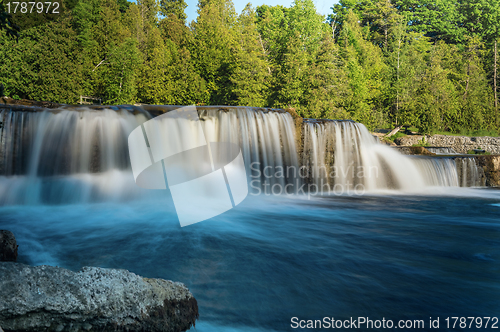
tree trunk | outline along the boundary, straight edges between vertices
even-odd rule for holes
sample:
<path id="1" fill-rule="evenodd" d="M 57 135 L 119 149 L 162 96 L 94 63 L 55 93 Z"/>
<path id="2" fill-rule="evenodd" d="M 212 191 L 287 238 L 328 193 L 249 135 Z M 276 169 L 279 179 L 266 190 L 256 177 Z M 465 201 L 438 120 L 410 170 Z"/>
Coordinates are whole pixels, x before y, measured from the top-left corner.
<path id="1" fill-rule="evenodd" d="M 398 125 L 397 117 L 399 113 L 399 80 L 400 62 L 400 55 L 401 43 L 401 39 L 399 39 L 398 44 L 398 50 L 397 69 L 397 91 L 396 110 L 396 125 Z"/>
<path id="2" fill-rule="evenodd" d="M 386 138 L 387 136 L 387 138 L 392 136 L 396 134 L 402 127 L 402 125 L 398 126 L 389 133 L 386 135 L 385 136 Z"/>
<path id="3" fill-rule="evenodd" d="M 263 43 L 260 33 L 259 34 L 259 38 L 260 44 L 262 48 L 264 56 L 267 56 L 267 53 L 263 44 Z M 269 66 L 267 66 L 268 72 L 270 74 L 271 74 L 271 70 Z"/>
<path id="4" fill-rule="evenodd" d="M 384 46 L 385 50 L 387 50 L 388 44 L 388 26 L 386 25 L 384 29 L 385 38 L 385 42 Z"/>
<path id="5" fill-rule="evenodd" d="M 463 98 L 465 100 L 467 97 L 468 92 L 469 88 L 470 78 L 470 63 L 469 61 L 467 68 L 467 77 L 466 86 Z"/>
<path id="6" fill-rule="evenodd" d="M 495 120 L 497 127 L 498 125 L 498 105 L 497 86 L 497 61 L 498 57 L 497 48 L 497 39 L 495 39 L 494 48 L 494 78 L 493 76 L 494 82 L 494 96 L 495 116 Z"/>

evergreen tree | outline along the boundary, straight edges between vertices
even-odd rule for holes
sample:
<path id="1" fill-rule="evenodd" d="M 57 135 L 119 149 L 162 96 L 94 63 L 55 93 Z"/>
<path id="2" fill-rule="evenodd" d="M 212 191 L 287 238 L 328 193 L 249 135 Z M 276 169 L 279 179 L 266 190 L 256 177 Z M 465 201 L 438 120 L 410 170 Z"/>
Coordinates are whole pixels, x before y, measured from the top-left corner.
<path id="1" fill-rule="evenodd" d="M 299 115 L 303 115 L 306 111 L 304 106 L 306 102 L 305 99 L 305 79 L 308 74 L 310 55 L 302 47 L 301 39 L 297 30 L 294 34 L 290 35 L 287 44 L 287 48 L 283 57 L 284 58 L 275 76 L 274 83 L 275 89 L 271 97 L 273 107 L 288 108 L 294 108 L 298 111 Z"/>
<path id="2" fill-rule="evenodd" d="M 349 115 L 342 106 L 343 102 L 348 95 L 347 82 L 347 76 L 341 59 L 339 53 L 337 45 L 335 45 L 333 38 L 329 33 L 325 33 L 319 45 L 319 49 L 316 58 L 309 71 L 306 81 L 306 87 L 304 95 L 305 103 L 306 117 L 313 118 L 350 119 Z"/>
<path id="3" fill-rule="evenodd" d="M 1 81 L 6 87 L 6 95 L 17 98 L 23 98 L 35 100 L 42 100 L 66 103 L 75 103 L 78 99 L 81 68 L 76 60 L 78 52 L 75 33 L 68 18 L 63 20 L 32 28 L 22 34 L 20 43 L 13 40 L 3 40 L 1 47 L 0 75 Z"/>
<path id="4" fill-rule="evenodd" d="M 481 60 L 484 56 L 484 43 L 477 37 L 469 37 L 463 57 L 460 74 L 461 74 L 462 105 L 461 109 L 456 120 L 459 129 L 463 130 L 491 128 L 495 118 L 493 108 L 491 89 Z"/>
<path id="5" fill-rule="evenodd" d="M 185 10 L 187 7 L 185 0 L 160 0 L 160 13 L 164 16 L 168 18 L 175 17 L 179 19 L 180 19 L 184 24 L 188 16 L 185 14 Z"/>
<path id="6" fill-rule="evenodd" d="M 206 88 L 204 102 L 214 105 L 223 105 L 228 104 L 232 100 L 231 85 L 230 79 L 235 59 L 236 39 L 235 26 L 237 18 L 232 2 L 228 0 L 214 0 L 207 3 L 200 2 L 198 11 L 199 15 L 197 20 L 192 27 L 194 34 L 194 39 L 190 49 L 191 56 L 195 63 L 196 69 L 200 75 L 206 82 Z"/>
<path id="7" fill-rule="evenodd" d="M 416 95 L 416 104 L 418 115 L 418 121 L 416 124 L 421 132 L 428 133 L 435 131 L 441 131 L 456 130 L 454 123 L 457 116 L 460 111 L 461 100 L 455 84 L 457 76 L 457 59 L 455 55 L 458 51 L 456 45 L 448 45 L 442 41 L 432 46 L 429 62 L 418 88 Z"/>
<path id="8" fill-rule="evenodd" d="M 380 48 L 374 45 L 366 39 L 366 31 L 363 30 L 356 15 L 351 11 L 347 16 L 339 41 L 341 47 L 340 51 L 346 65 L 348 80 L 348 94 L 343 105 L 353 118 L 371 127 L 382 125 L 383 119 L 383 115 L 381 114 L 382 102 L 384 91 L 387 87 L 387 68 L 383 60 L 382 52 Z"/>
<path id="9" fill-rule="evenodd" d="M 195 61 L 192 59 L 190 49 L 195 44 L 193 33 L 178 16 L 170 16 L 163 19 L 159 23 L 159 27 L 167 49 L 170 55 L 170 60 L 167 65 L 167 78 L 171 87 L 170 96 L 173 104 L 181 105 L 206 104 L 208 99 L 207 89 L 205 81 L 196 70 Z"/>
<path id="10" fill-rule="evenodd" d="M 235 105 L 263 107 L 267 102 L 268 87 L 271 73 L 270 67 L 266 60 L 264 51 L 260 44 L 261 38 L 257 30 L 256 21 L 256 13 L 249 3 L 238 18 L 237 33 L 240 36 L 237 45 L 236 57 L 231 77 L 232 91 Z"/>

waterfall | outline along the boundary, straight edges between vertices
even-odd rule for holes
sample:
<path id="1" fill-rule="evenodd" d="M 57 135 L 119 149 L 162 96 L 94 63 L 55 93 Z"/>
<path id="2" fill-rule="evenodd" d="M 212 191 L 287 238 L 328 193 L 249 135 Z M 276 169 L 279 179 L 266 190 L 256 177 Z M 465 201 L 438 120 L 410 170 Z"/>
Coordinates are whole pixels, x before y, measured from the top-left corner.
<path id="1" fill-rule="evenodd" d="M 411 157 L 417 166 L 419 170 L 424 176 L 425 183 L 429 186 L 459 187 L 459 178 L 455 161 L 450 158 L 437 158 L 415 157 Z"/>
<path id="2" fill-rule="evenodd" d="M 405 156 L 384 145 L 380 144 L 376 140 L 362 124 L 350 121 L 313 120 L 307 119 L 304 124 L 304 152 L 302 158 L 302 164 L 309 170 L 307 180 L 325 191 L 352 190 L 358 187 L 366 190 L 395 189 L 406 191 L 413 191 L 422 189 L 428 186 L 461 187 L 481 186 L 481 180 L 480 171 L 473 158 L 466 158 Z M 452 149 L 439 148 L 436 152 L 445 153 L 451 153 Z"/>
<path id="3" fill-rule="evenodd" d="M 458 154 L 453 148 L 449 147 L 425 147 L 428 151 L 434 153 L 438 155 L 454 155 Z"/>
<path id="4" fill-rule="evenodd" d="M 0 132 L 0 204 L 26 204 L 95 201 L 110 198 L 116 199 L 129 195 L 123 191 L 126 183 L 130 189 L 133 182 L 128 181 L 126 174 L 130 171 L 127 142 L 128 134 L 136 127 L 147 120 L 147 114 L 141 113 L 135 115 L 128 109 L 115 110 L 111 109 L 96 110 L 84 107 L 73 109 L 62 108 L 51 111 L 38 112 L 3 110 L 0 114 L 2 128 Z"/>
<path id="5" fill-rule="evenodd" d="M 367 190 L 390 189 L 413 190 L 425 187 L 424 176 L 412 159 L 402 155 L 390 148 L 378 143 L 363 124 L 350 121 L 344 121 L 306 120 L 304 124 L 304 152 L 302 158 L 302 163 L 309 171 L 308 181 L 327 191 L 328 189 L 338 191 Z"/>
<path id="6" fill-rule="evenodd" d="M 389 189 L 412 191 L 424 189 L 428 186 L 483 186 L 481 171 L 472 157 L 455 157 L 426 158 L 404 156 L 389 147 L 379 144 L 364 125 L 351 121 L 315 120 L 305 118 L 301 132 L 302 144 L 298 147 L 294 121 L 290 114 L 280 110 L 240 107 L 226 107 L 211 106 L 197 108 L 207 140 L 214 142 L 234 142 L 240 144 L 251 188 L 290 186 L 292 193 L 304 185 L 316 192 L 358 192 Z M 142 107 L 124 106 L 76 107 L 65 106 L 57 109 L 38 111 L 27 107 L 19 109 L 4 108 L 0 113 L 0 204 L 50 204 L 132 199 L 143 193 L 134 183 L 128 154 L 127 137 L 132 130 L 151 118 L 175 108 L 171 106 L 148 106 Z M 177 140 L 186 139 L 186 133 L 177 133 Z"/>
<path id="7" fill-rule="evenodd" d="M 90 173 L 103 172 L 115 169 L 125 169 L 129 167 L 127 141 L 129 132 L 148 118 L 143 114 L 134 115 L 128 110 L 117 111 L 109 109 L 98 111 L 82 107 L 78 111 L 63 109 L 59 109 L 54 112 L 20 112 L 5 110 L 0 113 L 0 120 L 3 124 L 3 128 L 0 132 L 0 175 L 10 176 L 15 175 L 44 176 L 84 173 Z"/>
<path id="8" fill-rule="evenodd" d="M 485 185 L 484 180 L 485 179 L 484 172 L 482 168 L 478 167 L 477 163 L 474 157 L 459 157 L 455 159 L 460 181 L 460 186 L 465 187 L 476 187 Z"/>
<path id="9" fill-rule="evenodd" d="M 254 110 L 244 107 L 236 107 L 229 111 L 222 111 L 215 109 L 201 109 L 200 114 L 204 130 L 210 142 L 234 142 L 240 145 L 247 170 L 247 174 L 253 182 L 258 183 L 259 186 L 267 184 L 271 185 L 278 184 L 283 186 L 287 183 L 293 183 L 297 177 L 292 173 L 286 171 L 287 167 L 299 170 L 299 164 L 297 156 L 295 129 L 292 117 L 285 112 Z"/>
<path id="10" fill-rule="evenodd" d="M 127 138 L 131 131 L 152 117 L 147 110 L 136 107 L 104 107 L 98 108 L 76 107 L 63 108 L 40 112 L 5 109 L 0 113 L 1 126 L 0 133 L 0 205 L 9 204 L 70 203 L 107 200 L 121 200 L 136 196 L 142 190 L 136 187 L 132 176 L 128 153 Z M 261 185 L 266 182 L 284 184 L 294 180 L 294 176 L 276 176 L 277 172 L 288 165 L 298 169 L 294 122 L 290 115 L 282 111 L 233 107 L 229 110 L 199 107 L 199 113 L 206 136 L 210 142 L 236 142 L 240 144 L 247 169 L 247 173 Z M 160 114 L 171 109 L 171 107 L 156 106 L 152 113 Z M 179 133 L 177 140 L 182 141 L 186 133 Z"/>

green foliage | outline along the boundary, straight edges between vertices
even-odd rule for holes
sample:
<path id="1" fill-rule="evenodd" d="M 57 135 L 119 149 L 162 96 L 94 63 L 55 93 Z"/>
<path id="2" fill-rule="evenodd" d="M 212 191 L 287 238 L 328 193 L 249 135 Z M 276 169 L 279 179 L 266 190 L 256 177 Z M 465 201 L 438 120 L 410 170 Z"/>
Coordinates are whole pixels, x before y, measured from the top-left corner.
<path id="1" fill-rule="evenodd" d="M 427 142 L 427 141 L 425 136 L 423 136 L 421 140 L 419 140 L 417 144 L 414 144 L 411 146 L 416 147 L 426 147 L 431 145 Z"/>
<path id="2" fill-rule="evenodd" d="M 207 3 L 200 7 L 198 11 L 199 15 L 197 20 L 192 26 L 194 37 L 190 50 L 191 55 L 195 65 L 195 69 L 206 82 L 205 97 L 202 102 L 214 105 L 227 105 L 232 98 L 231 83 L 230 79 L 232 72 L 232 67 L 235 62 L 236 39 L 237 35 L 235 29 L 237 21 L 237 16 L 232 3 L 228 0 L 215 0 Z"/>
<path id="3" fill-rule="evenodd" d="M 19 32 L 20 28 L 13 22 L 12 15 L 8 13 L 2 0 L 0 3 L 0 31 L 5 31 L 8 36 L 17 38 L 18 36 L 19 38 Z"/>
<path id="4" fill-rule="evenodd" d="M 406 137 L 407 135 L 401 132 L 397 132 L 397 133 L 389 137 L 388 139 L 393 142 L 398 138 L 402 137 Z"/>
<path id="5" fill-rule="evenodd" d="M 3 40 L 1 50 L 0 77 L 6 88 L 6 95 L 36 100 L 57 100 L 63 103 L 76 103 L 79 82 L 77 78 L 82 70 L 76 60 L 78 51 L 74 32 L 71 27 L 68 19 L 59 22 L 52 22 L 44 26 L 39 26 L 21 34 L 22 42 L 17 42 L 13 40 Z"/>
<path id="6" fill-rule="evenodd" d="M 498 83 L 498 43 L 500 39 L 500 5 L 499 1 L 471 0 L 455 1 L 447 0 L 340 0 L 327 20 L 316 12 L 313 0 L 295 0 L 290 7 L 261 5 L 254 10 L 249 3 L 239 16 L 230 0 L 199 0 L 197 20 L 186 25 L 185 0 L 138 0 L 133 3 L 125 0 L 66 0 L 63 14 L 55 16 L 40 15 L 37 19 L 21 21 L 20 31 L 16 30 L 15 19 L 5 13 L 4 1 L 0 3 L 0 80 L 7 96 L 67 103 L 74 103 L 83 95 L 99 97 L 106 103 L 191 104 L 210 104 L 294 108 L 302 117 L 358 120 L 371 128 L 390 128 L 405 124 L 424 134 L 440 132 L 473 135 L 496 135 L 500 130 L 493 86 Z"/>
<path id="7" fill-rule="evenodd" d="M 185 14 L 185 10 L 187 7 L 185 0 L 160 0 L 160 13 L 164 16 L 168 18 L 175 17 L 179 19 L 183 22 L 187 19 L 187 15 Z"/>
<path id="8" fill-rule="evenodd" d="M 232 91 L 234 98 L 233 104 L 241 105 L 262 107 L 267 104 L 267 92 L 271 74 L 270 65 L 266 59 L 266 55 L 260 42 L 261 38 L 256 29 L 256 14 L 253 8 L 248 4 L 239 17 L 237 22 L 236 31 L 240 38 L 237 43 L 235 63 L 234 62 L 230 80 L 232 84 Z"/>
<path id="9" fill-rule="evenodd" d="M 491 155 L 491 153 L 487 151 L 483 152 L 477 152 L 473 150 L 469 150 L 468 149 L 467 154 L 482 155 Z"/>
<path id="10" fill-rule="evenodd" d="M 346 66 L 348 82 L 347 95 L 342 105 L 351 116 L 355 120 L 366 124 L 370 128 L 383 126 L 383 116 L 380 111 L 380 101 L 383 97 L 383 93 L 386 88 L 388 71 L 387 65 L 384 62 L 381 49 L 373 44 L 366 40 L 366 32 L 360 27 L 358 16 L 351 11 L 347 16 L 342 33 L 339 38 L 340 49 L 340 53 Z"/>

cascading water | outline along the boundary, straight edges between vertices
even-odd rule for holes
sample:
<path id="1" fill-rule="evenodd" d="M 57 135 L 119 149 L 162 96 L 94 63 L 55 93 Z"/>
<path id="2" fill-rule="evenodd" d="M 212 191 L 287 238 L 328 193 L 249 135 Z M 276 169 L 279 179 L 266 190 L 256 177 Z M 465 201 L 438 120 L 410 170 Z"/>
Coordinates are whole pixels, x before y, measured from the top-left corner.
<path id="1" fill-rule="evenodd" d="M 317 186 L 312 190 L 321 192 L 361 190 L 397 189 L 407 191 L 419 190 L 429 186 L 479 186 L 481 182 L 479 171 L 472 158 L 462 158 L 457 164 L 453 158 L 414 158 L 405 156 L 377 142 L 363 125 L 350 121 L 304 120 L 302 155 L 298 159 L 293 118 L 287 112 L 240 107 L 223 108 L 213 107 L 200 107 L 199 112 L 205 134 L 210 142 L 236 142 L 240 144 L 252 188 L 277 184 L 281 186 L 292 183 L 294 191 L 302 181 Z M 92 201 L 129 199 L 141 191 L 135 185 L 131 176 L 127 145 L 127 138 L 130 132 L 151 117 L 147 110 L 137 107 L 106 107 L 98 109 L 83 107 L 63 108 L 40 112 L 5 109 L 0 113 L 0 120 L 3 124 L 0 134 L 0 204 L 78 203 Z M 168 107 L 155 106 L 154 111 L 161 113 L 172 109 Z M 190 139 L 185 134 L 178 133 L 178 140 Z"/>
<path id="2" fill-rule="evenodd" d="M 350 121 L 344 121 L 306 120 L 304 126 L 304 143 L 303 164 L 309 170 L 307 180 L 316 185 L 324 192 L 330 190 L 343 192 L 358 189 L 370 190 L 389 189 L 397 189 L 405 191 L 416 191 L 428 186 L 465 187 L 482 185 L 478 168 L 473 158 L 462 158 L 459 165 L 451 158 L 440 158 L 410 157 L 402 155 L 392 149 L 377 142 L 364 125 Z M 440 152 L 445 152 L 442 148 Z"/>
<path id="3" fill-rule="evenodd" d="M 412 160 L 387 147 L 377 143 L 375 139 L 362 124 L 349 121 L 326 121 L 306 120 L 304 126 L 304 143 L 303 164 L 310 170 L 308 180 L 320 188 L 336 191 L 365 190 L 390 189 L 413 190 L 425 187 L 424 176 Z"/>
<path id="4" fill-rule="evenodd" d="M 460 182 L 460 187 L 477 187 L 485 185 L 484 180 L 484 172 L 482 168 L 478 167 L 477 163 L 474 157 L 456 157 L 455 160 L 459 176 Z"/>
<path id="5" fill-rule="evenodd" d="M 430 152 L 434 153 L 438 155 L 454 155 L 458 154 L 453 148 L 449 147 L 426 147 L 426 149 Z"/>
<path id="6" fill-rule="evenodd" d="M 288 167 L 298 170 L 299 166 L 295 138 L 295 130 L 293 120 L 288 113 L 280 112 L 272 112 L 255 111 L 245 107 L 236 108 L 232 111 L 222 111 L 215 109 L 202 110 L 200 115 L 207 138 L 212 142 L 232 142 L 240 144 L 247 169 L 247 175 L 259 186 L 267 184 L 271 185 L 278 184 L 293 183 L 296 178 L 293 173 L 288 175 L 285 170 L 282 177 L 278 173 Z"/>
<path id="7" fill-rule="evenodd" d="M 429 186 L 459 187 L 459 177 L 457 172 L 457 168 L 454 160 L 450 158 L 437 158 L 415 157 L 411 157 L 414 162 L 418 167 L 419 170 L 424 176 L 425 183 Z"/>
<path id="8" fill-rule="evenodd" d="M 335 185 L 362 184 L 369 190 L 396 188 L 409 191 L 421 188 L 425 194 L 416 196 L 371 195 L 353 198 L 345 196 L 310 197 L 249 197 L 234 209 L 204 222 L 181 228 L 167 191 L 143 190 L 136 185 L 128 163 L 127 134 L 153 115 L 162 114 L 168 107 L 146 106 L 60 109 L 43 112 L 4 110 L 0 115 L 0 226 L 13 232 L 19 242 L 19 263 L 58 266 L 76 271 L 85 266 L 126 269 L 146 278 L 161 278 L 183 282 L 197 299 L 200 315 L 195 331 L 290 331 L 291 316 L 310 320 L 319 317 L 371 317 L 376 323 L 383 317 L 394 322 L 436 318 L 472 315 L 494 317 L 498 312 L 498 213 L 500 194 L 497 190 L 458 190 L 442 191 L 429 189 L 428 185 L 465 185 L 471 185 L 476 167 L 473 157 L 457 156 L 427 158 L 403 156 L 395 150 L 377 143 L 363 125 L 348 121 L 306 121 L 300 130 L 303 140 L 296 139 L 293 118 L 287 113 L 261 109 L 218 107 L 198 108 L 205 135 L 212 141 L 239 141 L 250 174 L 267 171 L 273 184 L 282 184 L 295 178 L 276 176 L 281 166 L 302 168 L 305 174 L 304 183 L 321 185 L 321 180 L 326 181 L 336 190 Z M 56 321 L 51 328 L 68 328 L 67 321 Z M 31 292 L 37 299 L 44 295 L 37 294 L 35 284 Z M 44 312 L 42 307 L 31 316 Z M 188 133 L 182 139 L 192 139 Z"/>
<path id="9" fill-rule="evenodd" d="M 127 137 L 131 130 L 147 120 L 147 114 L 141 113 L 135 115 L 127 109 L 116 111 L 111 109 L 95 110 L 81 107 L 78 111 L 61 108 L 53 111 L 36 112 L 3 110 L 0 114 L 0 120 L 3 124 L 0 139 L 0 204 L 28 204 L 96 201 L 104 199 L 118 199 L 129 196 L 130 190 L 134 184 L 129 178 L 129 163 Z"/>
<path id="10" fill-rule="evenodd" d="M 71 109 L 62 108 L 50 111 L 38 112 L 3 110 L 0 114 L 3 127 L 0 138 L 0 204 L 72 203 L 94 201 L 128 199 L 142 190 L 135 186 L 131 172 L 126 139 L 132 130 L 150 118 L 149 112 L 136 107 L 107 108 L 98 110 L 84 107 L 76 107 Z M 290 182 L 292 177 L 275 177 L 276 171 L 287 165 L 298 169 L 294 124 L 290 115 L 284 112 L 255 110 L 243 107 L 235 107 L 230 110 L 200 109 L 200 118 L 208 140 L 214 142 L 236 142 L 240 144 L 248 173 L 261 185 L 267 180 L 270 184 Z M 172 136 L 179 141 L 190 139 L 185 132 L 179 131 Z M 160 106 L 155 109 L 161 113 L 169 108 Z"/>

